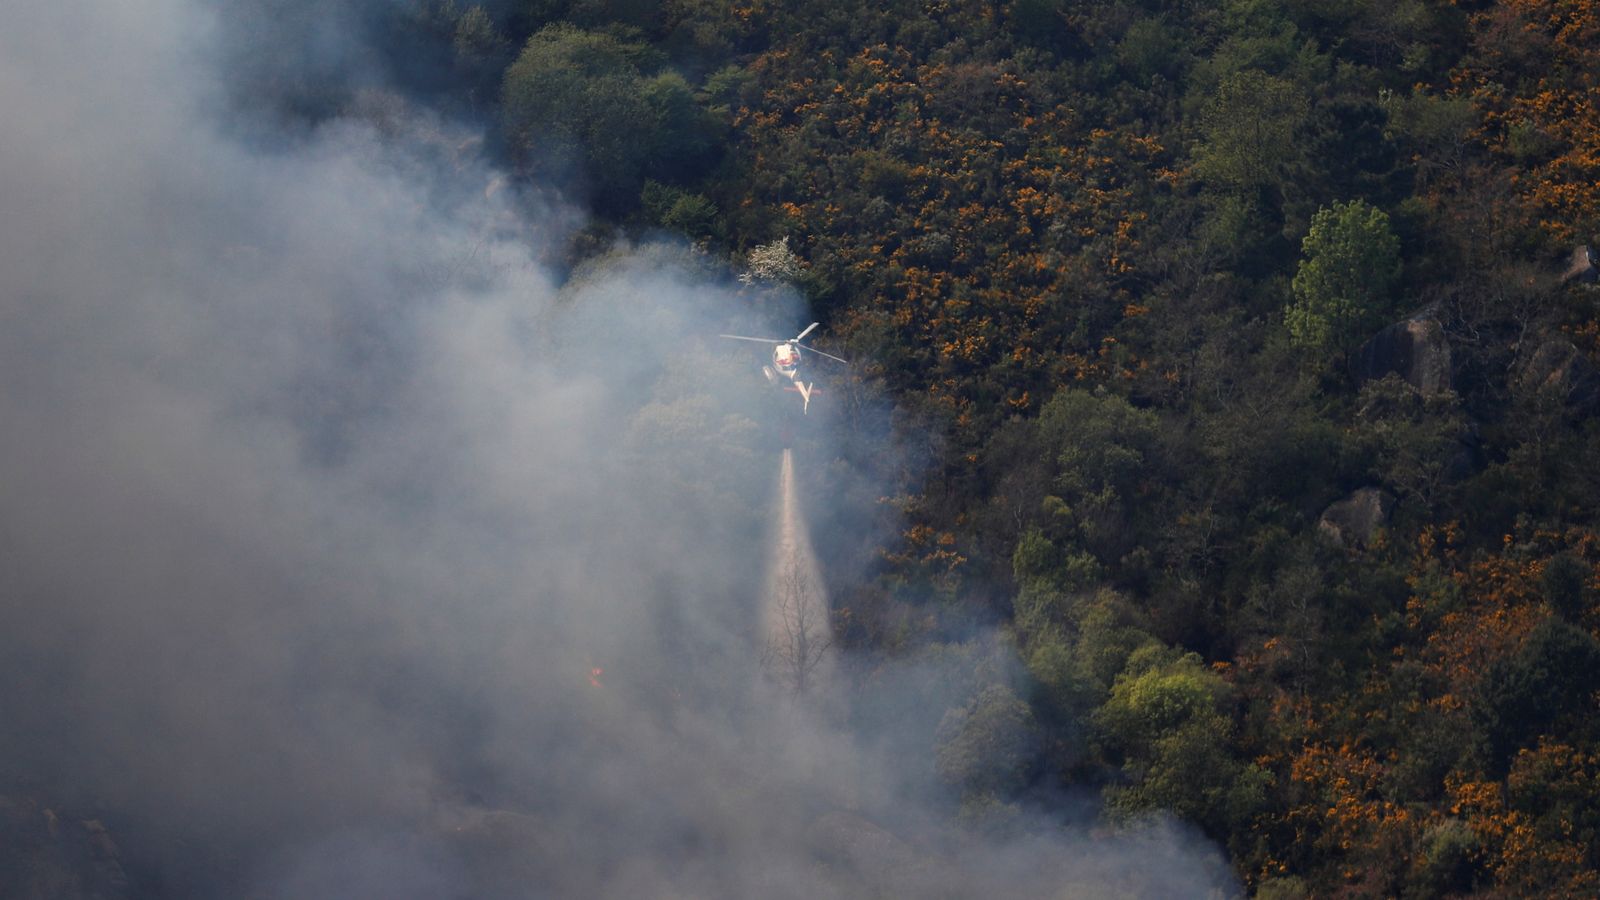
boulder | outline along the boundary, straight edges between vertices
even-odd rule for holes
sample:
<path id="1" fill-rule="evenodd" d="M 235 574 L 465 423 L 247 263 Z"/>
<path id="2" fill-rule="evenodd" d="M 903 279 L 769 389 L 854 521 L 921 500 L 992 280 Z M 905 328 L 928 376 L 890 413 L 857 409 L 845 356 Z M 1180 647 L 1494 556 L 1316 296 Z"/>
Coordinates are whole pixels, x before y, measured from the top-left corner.
<path id="1" fill-rule="evenodd" d="M 1381 378 L 1395 372 L 1425 396 L 1436 396 L 1450 391 L 1452 374 L 1450 349 L 1443 327 L 1431 314 L 1423 313 L 1384 328 L 1361 346 L 1353 361 L 1354 374 L 1358 383 Z"/>
<path id="2" fill-rule="evenodd" d="M 1353 492 L 1349 497 L 1331 504 L 1322 514 L 1318 522 L 1319 530 L 1335 542 L 1348 547 L 1363 547 L 1371 543 L 1378 530 L 1388 523 L 1395 499 L 1386 492 L 1374 487 L 1365 487 Z"/>
<path id="3" fill-rule="evenodd" d="M 1551 392 L 1571 410 L 1581 415 L 1591 415 L 1600 410 L 1600 374 L 1573 342 L 1559 335 L 1549 335 L 1538 343 L 1524 365 L 1518 379 L 1519 387 L 1528 392 Z"/>
<path id="4" fill-rule="evenodd" d="M 1600 260 L 1593 249 L 1585 245 L 1581 245 L 1575 248 L 1569 262 L 1569 266 L 1560 279 L 1563 284 L 1572 282 L 1587 283 L 1595 283 L 1600 276 Z"/>

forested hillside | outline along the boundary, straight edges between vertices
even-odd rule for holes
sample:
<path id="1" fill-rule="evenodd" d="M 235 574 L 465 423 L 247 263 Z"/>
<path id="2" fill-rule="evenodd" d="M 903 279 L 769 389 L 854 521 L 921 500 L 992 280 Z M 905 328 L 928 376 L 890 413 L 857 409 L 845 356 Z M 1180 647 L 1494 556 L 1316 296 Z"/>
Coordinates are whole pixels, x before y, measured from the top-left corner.
<path id="1" fill-rule="evenodd" d="M 1600 4 L 1589 0 L 658 0 L 162 0 L 147 10 L 18 9 L 0 34 L 0 195 L 0 891 L 28 897 L 1071 896 L 1450 897 L 1600 897 L 1600 284 Z M 789 437 L 782 504 L 804 502 L 832 616 L 824 651 L 846 699 L 806 719 L 749 659 L 772 469 Z M 716 344 L 780 318 L 850 364 L 818 373 L 823 393 L 782 431 L 749 347 Z"/>
<path id="2" fill-rule="evenodd" d="M 973 828 L 994 828 L 1066 788 L 1097 791 L 1113 819 L 1166 809 L 1224 844 L 1240 877 L 1263 896 L 1591 896 L 1600 891 L 1600 522 L 1600 294 L 1580 246 L 1600 239 L 1600 9 L 1586 0 L 1332 0 L 908 2 L 534 0 L 420 4 L 392 24 L 410 49 L 397 63 L 444 108 L 484 118 L 521 176 L 564 184 L 598 213 L 570 254 L 577 259 L 614 239 L 668 231 L 734 261 L 784 240 L 798 262 L 798 282 L 859 380 L 884 384 L 896 400 L 895 439 L 923 448 L 928 465 L 902 477 L 903 535 L 879 549 L 870 578 L 836 586 L 835 615 L 850 648 L 869 661 L 959 649 L 975 623 L 1000 623 L 1027 671 L 996 676 L 938 728 L 937 763 Z M 872 467 L 870 427 L 843 420 L 836 440 L 851 465 Z"/>

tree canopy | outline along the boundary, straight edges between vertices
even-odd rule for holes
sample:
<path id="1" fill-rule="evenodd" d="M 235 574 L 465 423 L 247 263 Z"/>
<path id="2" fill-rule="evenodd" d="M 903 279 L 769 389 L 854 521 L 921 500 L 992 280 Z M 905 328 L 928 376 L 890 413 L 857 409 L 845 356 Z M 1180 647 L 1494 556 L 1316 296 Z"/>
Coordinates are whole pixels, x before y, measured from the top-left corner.
<path id="1" fill-rule="evenodd" d="M 525 175 L 585 185 L 600 208 L 596 234 L 678 233 L 724 259 L 754 296 L 775 280 L 796 285 L 855 368 L 839 395 L 881 388 L 895 401 L 892 416 L 852 409 L 829 435 L 833 469 L 874 484 L 899 526 L 876 546 L 827 550 L 860 561 L 836 596 L 840 646 L 866 674 L 895 654 L 937 657 L 962 687 L 916 751 L 975 823 L 1031 802 L 1048 809 L 1060 785 L 1099 793 L 1112 819 L 1169 810 L 1223 843 L 1239 876 L 1261 896 L 1593 895 L 1600 891 L 1600 720 L 1593 707 L 1600 612 L 1600 326 L 1592 286 L 1559 278 L 1576 244 L 1600 242 L 1593 0 L 1153 3 L 796 2 L 694 3 L 526 2 L 463 12 L 431 33 L 464 59 L 493 60 L 498 35 L 520 51 L 504 70 L 496 127 Z M 698 406 L 654 408 L 645 423 L 697 422 L 738 444 L 746 426 Z M 994 652 L 1015 656 L 1010 675 L 995 675 Z M 458 66 L 461 103 L 477 95 Z"/>
<path id="2" fill-rule="evenodd" d="M 1388 215 L 1359 199 L 1322 208 L 1313 216 L 1308 233 L 1302 243 L 1303 254 L 1292 283 L 1294 300 L 1285 311 L 1286 324 L 1296 345 L 1315 351 L 1345 350 L 1380 327 L 1392 312 L 1392 293 L 1400 275 L 1399 241 L 1392 232 Z"/>

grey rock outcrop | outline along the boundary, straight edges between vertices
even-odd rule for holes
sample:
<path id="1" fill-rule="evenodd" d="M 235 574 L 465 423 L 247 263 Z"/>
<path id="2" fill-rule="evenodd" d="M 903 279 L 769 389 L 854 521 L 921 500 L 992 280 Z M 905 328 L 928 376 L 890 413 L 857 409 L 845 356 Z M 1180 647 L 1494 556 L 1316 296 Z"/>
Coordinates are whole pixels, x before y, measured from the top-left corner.
<path id="1" fill-rule="evenodd" d="M 1362 345 L 1352 363 L 1358 384 L 1381 378 L 1395 372 L 1425 396 L 1435 396 L 1451 391 L 1452 370 L 1449 344 L 1442 325 L 1431 314 L 1423 313 L 1386 327 Z"/>
<path id="2" fill-rule="evenodd" d="M 1394 497 L 1375 487 L 1365 487 L 1353 492 L 1349 497 L 1331 504 L 1322 514 L 1318 522 L 1318 529 L 1333 541 L 1348 547 L 1364 547 L 1371 543 L 1380 528 L 1387 524 L 1394 504 Z"/>
<path id="3" fill-rule="evenodd" d="M 1554 394 L 1572 411 L 1580 415 L 1590 415 L 1600 412 L 1600 373 L 1571 341 L 1558 335 L 1549 335 L 1539 342 L 1523 366 L 1518 378 L 1519 387 L 1528 392 L 1549 392 Z"/>
<path id="4" fill-rule="evenodd" d="M 1593 249 L 1585 245 L 1581 245 L 1575 248 L 1569 261 L 1569 266 L 1560 279 L 1563 284 L 1572 282 L 1587 283 L 1593 283 L 1600 279 L 1600 260 Z"/>

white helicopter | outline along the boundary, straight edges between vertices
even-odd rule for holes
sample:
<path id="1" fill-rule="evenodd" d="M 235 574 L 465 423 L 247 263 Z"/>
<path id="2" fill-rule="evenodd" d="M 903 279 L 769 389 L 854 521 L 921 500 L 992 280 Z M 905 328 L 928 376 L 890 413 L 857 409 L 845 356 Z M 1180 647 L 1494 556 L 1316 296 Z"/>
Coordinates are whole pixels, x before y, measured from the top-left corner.
<path id="1" fill-rule="evenodd" d="M 802 413 L 807 413 L 811 396 L 817 392 L 814 382 L 808 383 L 802 379 L 800 372 L 802 349 L 848 365 L 846 360 L 801 343 L 804 338 L 820 325 L 814 322 L 793 338 L 785 340 L 760 338 L 726 334 L 719 337 L 769 344 L 773 345 L 772 365 L 762 367 L 763 372 L 769 382 L 775 386 L 780 385 L 780 377 L 789 379 L 791 385 L 784 385 L 785 389 L 797 391 L 801 395 L 803 403 Z"/>

